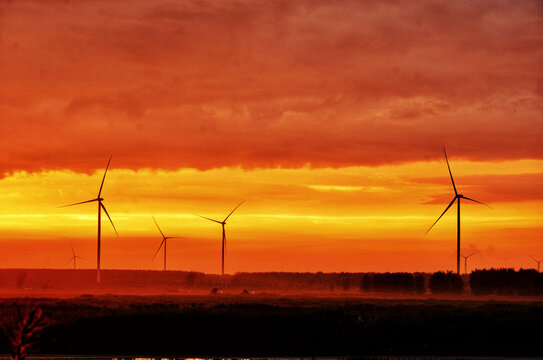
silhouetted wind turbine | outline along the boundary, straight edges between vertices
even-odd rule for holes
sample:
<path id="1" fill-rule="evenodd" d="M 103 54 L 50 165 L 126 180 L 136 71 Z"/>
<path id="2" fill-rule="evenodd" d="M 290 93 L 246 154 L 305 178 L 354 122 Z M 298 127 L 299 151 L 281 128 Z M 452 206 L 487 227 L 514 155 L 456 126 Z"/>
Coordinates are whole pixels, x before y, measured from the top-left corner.
<path id="1" fill-rule="evenodd" d="M 540 265 L 543 260 L 543 259 L 539 260 L 536 259 L 530 255 L 528 255 L 529 257 L 537 263 L 537 271 L 540 272 Z"/>
<path id="2" fill-rule="evenodd" d="M 162 236 L 162 240 L 163 239 L 153 258 L 154 259 L 163 245 L 164 245 L 164 270 L 166 270 L 166 264 L 167 244 L 167 240 L 169 239 L 173 239 L 178 238 L 180 237 L 166 237 L 160 228 L 154 217 L 153 218 L 153 219 L 159 231 Z"/>
<path id="3" fill-rule="evenodd" d="M 72 246 L 72 251 L 73 255 L 70 259 L 66 264 L 66 265 L 73 261 L 74 267 L 74 271 L 76 268 L 76 260 L 78 259 L 87 260 L 84 258 L 76 255 L 74 250 Z"/>
<path id="4" fill-rule="evenodd" d="M 465 274 L 467 274 L 467 259 L 474 255 L 475 255 L 481 251 L 479 250 L 469 255 L 460 255 L 464 258 L 465 262 Z"/>
<path id="5" fill-rule="evenodd" d="M 226 244 L 226 240 L 225 229 L 226 221 L 232 214 L 244 201 L 242 201 L 233 209 L 223 221 L 220 221 L 195 214 L 195 215 L 208 220 L 218 223 L 222 225 L 222 255 L 221 260 L 222 258 L 221 269 L 221 275 L 224 275 L 224 261 Z"/>
<path id="6" fill-rule="evenodd" d="M 101 210 L 103 209 L 109 220 L 117 236 L 118 234 L 116 229 L 112 221 L 112 220 L 103 204 L 103 200 L 104 200 L 101 196 L 101 194 L 107 172 L 109 166 L 112 158 L 111 156 L 107 165 L 105 171 L 98 194 L 97 198 L 85 201 L 67 205 L 62 206 L 60 207 L 65 207 L 77 205 L 86 203 L 95 202 L 95 200 L 98 204 L 98 222 L 97 245 L 97 282 L 100 282 L 100 273 L 101 239 Z"/>
<path id="7" fill-rule="evenodd" d="M 458 194 L 454 181 L 450 167 L 448 161 L 447 155 L 444 147 L 443 147 L 448 169 L 450 176 L 455 195 L 450 203 L 443 212 L 438 218 L 426 232 L 427 234 L 454 203 L 457 200 L 457 274 L 460 275 L 460 205 L 461 199 L 463 199 L 481 204 L 490 208 L 490 206 L 479 201 L 466 197 L 461 194 Z"/>

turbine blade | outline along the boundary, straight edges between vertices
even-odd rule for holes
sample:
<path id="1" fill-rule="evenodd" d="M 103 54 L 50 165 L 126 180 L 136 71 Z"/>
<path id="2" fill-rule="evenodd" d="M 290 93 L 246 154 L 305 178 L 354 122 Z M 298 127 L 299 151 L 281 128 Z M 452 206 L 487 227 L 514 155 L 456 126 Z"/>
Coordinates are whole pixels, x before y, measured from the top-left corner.
<path id="1" fill-rule="evenodd" d="M 63 265 L 65 266 L 69 264 L 73 261 L 74 258 L 72 258 L 74 257 L 70 258 L 70 260 L 65 264 Z"/>
<path id="2" fill-rule="evenodd" d="M 107 216 L 110 221 L 111 224 L 114 229 L 115 232 L 118 237 L 118 233 L 111 218 L 102 202 L 100 202 L 100 205 L 102 209 L 103 209 Z"/>
<path id="3" fill-rule="evenodd" d="M 222 224 L 222 222 L 206 217 L 196 214 L 192 214 L 194 215 L 208 220 L 221 224 Z"/>
<path id="4" fill-rule="evenodd" d="M 528 255 L 530 258 L 536 262 L 540 262 L 539 261 L 535 259 L 535 258 L 530 255 Z"/>
<path id="5" fill-rule="evenodd" d="M 479 250 L 477 251 L 476 251 L 473 253 L 467 256 L 468 258 L 474 255 L 475 255 L 481 251 Z"/>
<path id="6" fill-rule="evenodd" d="M 452 183 L 454 189 L 455 195 L 459 195 L 458 194 L 454 181 L 451 170 L 449 164 L 448 159 L 445 148 L 444 146 L 443 148 L 446 159 L 448 169 Z"/>
<path id="7" fill-rule="evenodd" d="M 87 259 L 79 256 L 76 256 L 76 258 L 81 259 L 87 261 Z"/>
<path id="8" fill-rule="evenodd" d="M 160 250 L 162 246 L 166 240 L 165 237 L 160 244 L 160 245 L 157 250 L 153 257 L 153 261 L 155 259 Z"/>
<path id="9" fill-rule="evenodd" d="M 453 204 L 457 199 L 456 195 L 453 199 L 443 212 L 438 218 L 426 232 L 427 234 L 434 226 L 448 210 Z"/>
<path id="10" fill-rule="evenodd" d="M 241 201 L 230 213 L 224 220 L 223 222 L 227 222 L 226 221 L 239 206 L 243 203 L 244 203 L 245 199 L 244 201 Z"/>
<path id="11" fill-rule="evenodd" d="M 476 200 L 463 196 L 462 198 L 467 200 L 475 202 L 481 204 L 490 208 L 493 209 L 492 207 L 486 204 Z"/>
<path id="12" fill-rule="evenodd" d="M 60 206 L 58 207 L 60 208 L 72 206 L 81 204 L 88 203 L 96 201 L 98 201 L 98 199 L 91 199 L 93 200 L 89 200 L 81 202 L 71 204 Z"/>
<path id="13" fill-rule="evenodd" d="M 107 164 L 103 178 L 101 184 L 98 195 L 98 199 L 100 197 L 101 193 L 104 183 L 108 168 L 110 164 L 112 157 L 111 155 Z"/>
<path id="14" fill-rule="evenodd" d="M 165 238 L 165 236 L 161 230 L 159 226 L 154 217 L 154 216 L 152 217 L 157 227 L 163 238 Z"/>

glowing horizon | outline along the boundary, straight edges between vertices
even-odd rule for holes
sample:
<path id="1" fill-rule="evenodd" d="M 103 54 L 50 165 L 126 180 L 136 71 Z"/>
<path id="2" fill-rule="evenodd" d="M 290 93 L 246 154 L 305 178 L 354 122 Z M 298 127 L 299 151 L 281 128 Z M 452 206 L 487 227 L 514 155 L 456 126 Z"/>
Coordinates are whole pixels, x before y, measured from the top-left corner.
<path id="1" fill-rule="evenodd" d="M 375 167 L 275 169 L 244 170 L 239 168 L 225 168 L 210 170 L 182 169 L 175 171 L 114 169 L 114 159 L 104 186 L 103 197 L 120 235 L 117 240 L 107 220 L 103 222 L 103 258 L 108 268 L 160 269 L 161 260 L 149 261 L 161 239 L 150 217 L 155 216 L 168 236 L 179 236 L 184 239 L 169 241 L 169 268 L 217 273 L 220 249 L 220 228 L 198 218 L 194 214 L 221 219 L 241 200 L 247 200 L 230 219 L 227 225 L 228 250 L 226 264 L 227 273 L 242 271 L 427 271 L 452 269 L 455 239 L 455 215 L 453 210 L 426 236 L 425 232 L 454 196 L 444 161 Z M 69 171 L 50 171 L 37 173 L 17 172 L 0 180 L 13 206 L 0 212 L 0 245 L 6 253 L 14 241 L 6 241 L 6 235 L 35 243 L 41 237 L 46 248 L 52 242 L 56 243 L 58 261 L 47 250 L 47 256 L 33 256 L 31 260 L 17 259 L 18 263 L 31 267 L 57 267 L 71 251 L 71 244 L 78 244 L 78 254 L 90 260 L 78 264 L 86 269 L 95 267 L 96 211 L 94 204 L 62 209 L 57 206 L 91 197 L 96 193 L 103 173 L 82 174 Z M 521 254 L 538 252 L 537 240 L 541 234 L 541 199 L 528 199 L 521 197 L 528 189 L 524 187 L 504 197 L 500 190 L 508 185 L 510 176 L 531 179 L 534 190 L 539 182 L 538 172 L 531 174 L 526 171 L 543 166 L 543 161 L 527 160 L 487 163 L 458 162 L 453 159 L 453 169 L 459 190 L 490 203 L 494 209 L 468 204 L 462 218 L 464 239 L 463 250 L 481 249 L 480 259 L 473 259 L 472 265 L 483 267 L 529 267 L 531 259 Z M 523 232 L 524 243 L 509 240 L 512 228 Z M 485 173 L 486 187 L 477 179 Z M 504 177 L 504 182 L 488 181 Z M 488 239 L 498 234 L 498 241 Z M 273 258 L 282 259 L 279 266 Z M 435 260 L 428 261 L 428 252 Z M 377 256 L 378 261 L 367 258 Z"/>

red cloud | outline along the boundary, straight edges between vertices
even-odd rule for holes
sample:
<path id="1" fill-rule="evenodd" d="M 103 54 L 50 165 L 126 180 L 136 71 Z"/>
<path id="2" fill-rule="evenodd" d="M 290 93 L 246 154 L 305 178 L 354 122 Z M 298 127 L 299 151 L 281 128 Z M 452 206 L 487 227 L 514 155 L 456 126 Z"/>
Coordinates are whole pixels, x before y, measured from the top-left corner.
<path id="1" fill-rule="evenodd" d="M 65 168 L 86 171 L 100 167 L 109 154 L 114 154 L 117 167 L 204 168 L 240 165 L 244 167 L 297 167 L 308 163 L 315 167 L 392 163 L 441 157 L 441 145 L 454 145 L 455 154 L 475 160 L 543 158 L 542 93 L 541 89 L 543 50 L 537 1 L 488 3 L 424 1 L 411 3 L 342 1 L 334 4 L 324 1 L 146 3 L 142 2 L 27 2 L 0 4 L 0 75 L 3 85 L 0 91 L 0 173 L 20 169 L 31 170 Z"/>

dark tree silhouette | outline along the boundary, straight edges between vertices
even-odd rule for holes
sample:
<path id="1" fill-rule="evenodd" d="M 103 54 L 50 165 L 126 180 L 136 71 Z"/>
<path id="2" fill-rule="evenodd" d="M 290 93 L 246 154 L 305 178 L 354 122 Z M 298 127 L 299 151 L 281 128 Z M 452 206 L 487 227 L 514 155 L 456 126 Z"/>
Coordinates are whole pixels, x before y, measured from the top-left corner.
<path id="1" fill-rule="evenodd" d="M 2 319 L 2 329 L 9 341 L 11 346 L 10 357 L 14 360 L 21 360 L 26 358 L 30 352 L 39 342 L 43 331 L 47 326 L 49 322 L 43 313 L 41 308 L 37 306 L 21 306 L 15 311 L 4 315 Z"/>
<path id="2" fill-rule="evenodd" d="M 519 295 L 530 296 L 543 294 L 543 274 L 533 269 L 522 269 L 517 272 L 513 269 L 494 269 L 486 270 L 474 270 L 470 276 L 470 287 L 473 294 L 478 295 L 487 295 L 491 294 L 504 295 Z"/>
<path id="3" fill-rule="evenodd" d="M 368 292 L 372 290 L 373 286 L 373 280 L 372 276 L 368 274 L 364 274 L 361 280 L 360 285 L 360 290 Z"/>
<path id="4" fill-rule="evenodd" d="M 414 278 L 414 292 L 418 294 L 423 294 L 425 293 L 427 288 L 426 281 L 426 277 L 422 274 L 416 274 Z"/>
<path id="5" fill-rule="evenodd" d="M 457 294 L 462 292 L 464 288 L 464 284 L 461 276 L 452 272 L 436 272 L 430 276 L 428 287 L 433 294 L 446 293 L 455 293 Z"/>
<path id="6" fill-rule="evenodd" d="M 359 286 L 361 291 L 388 292 L 404 292 L 411 293 L 415 291 L 416 289 L 415 277 L 410 273 L 383 273 L 367 274 L 363 275 Z M 421 285 L 425 286 L 424 280 Z"/>

